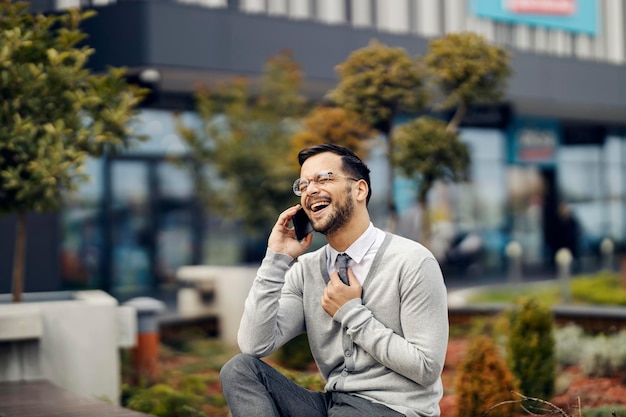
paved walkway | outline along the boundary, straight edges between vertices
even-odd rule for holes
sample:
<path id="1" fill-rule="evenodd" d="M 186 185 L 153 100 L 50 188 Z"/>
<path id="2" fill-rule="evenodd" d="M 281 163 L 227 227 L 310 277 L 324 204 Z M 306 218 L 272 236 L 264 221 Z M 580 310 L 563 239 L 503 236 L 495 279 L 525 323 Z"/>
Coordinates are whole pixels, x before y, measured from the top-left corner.
<path id="1" fill-rule="evenodd" d="M 75 417 L 153 417 L 150 415 L 137 412 L 115 405 L 92 399 L 80 397 L 66 390 L 60 388 L 45 380 L 37 381 L 11 382 L 0 382 L 0 417 L 48 417 L 52 416 Z"/>

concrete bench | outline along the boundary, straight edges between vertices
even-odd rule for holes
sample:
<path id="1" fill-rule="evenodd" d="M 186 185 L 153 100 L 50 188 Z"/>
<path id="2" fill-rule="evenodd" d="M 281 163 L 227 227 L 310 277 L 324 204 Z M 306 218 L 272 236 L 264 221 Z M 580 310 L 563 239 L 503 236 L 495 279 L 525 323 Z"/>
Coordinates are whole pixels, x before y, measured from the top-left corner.
<path id="1" fill-rule="evenodd" d="M 180 286 L 177 296 L 177 308 L 179 316 L 188 318 L 207 317 L 217 317 L 220 337 L 226 343 L 236 346 L 236 336 L 243 311 L 244 303 L 256 275 L 257 267 L 237 266 L 183 266 L 177 270 L 177 279 Z"/>
<path id="2" fill-rule="evenodd" d="M 136 312 L 132 307 L 119 306 L 117 300 L 102 291 L 77 291 L 71 292 L 26 293 L 22 303 L 10 303 L 10 295 L 0 294 L 0 382 L 8 382 L 46 380 L 79 396 L 90 398 L 106 398 L 113 403 L 118 403 L 120 392 L 119 349 L 133 346 L 136 342 Z"/>

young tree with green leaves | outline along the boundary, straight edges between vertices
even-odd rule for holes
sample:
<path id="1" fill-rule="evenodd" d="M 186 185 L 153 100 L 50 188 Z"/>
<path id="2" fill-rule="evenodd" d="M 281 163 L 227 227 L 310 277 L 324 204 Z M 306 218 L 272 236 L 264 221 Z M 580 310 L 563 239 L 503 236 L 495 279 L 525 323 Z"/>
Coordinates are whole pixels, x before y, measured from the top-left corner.
<path id="1" fill-rule="evenodd" d="M 428 194 L 434 185 L 436 181 L 467 181 L 470 162 L 469 148 L 460 140 L 458 132 L 446 130 L 446 123 L 440 120 L 425 116 L 398 127 L 393 135 L 396 144 L 394 158 L 399 171 L 408 178 L 414 179 L 418 185 L 418 192 L 417 197 L 422 228 L 421 239 L 422 243 L 428 247 L 431 242 L 431 224 L 427 202 Z"/>
<path id="2" fill-rule="evenodd" d="M 288 162 L 290 139 L 299 126 L 299 120 L 306 113 L 307 101 L 298 91 L 302 82 L 302 72 L 289 51 L 284 51 L 267 61 L 264 72 L 256 86 L 249 79 L 241 78 L 211 88 L 203 87 L 196 92 L 196 106 L 203 125 L 199 131 L 179 125 L 179 131 L 192 150 L 192 155 L 200 165 L 211 166 L 217 173 L 220 180 L 213 183 L 205 182 L 199 191 L 201 195 L 210 195 L 211 204 L 229 218 L 240 219 L 254 238 L 268 230 L 275 220 L 276 214 L 295 202 L 291 186 L 298 173 L 294 166 Z"/>
<path id="3" fill-rule="evenodd" d="M 394 121 L 400 113 L 415 114 L 424 108 L 427 101 L 427 95 L 424 86 L 424 71 L 419 60 L 410 56 L 404 49 L 390 47 L 373 40 L 369 45 L 351 53 L 345 61 L 338 65 L 337 70 L 340 80 L 336 88 L 329 93 L 329 98 L 339 105 L 360 115 L 364 121 L 372 126 L 385 136 L 387 143 L 387 152 L 389 164 L 388 192 L 387 200 L 390 222 L 390 229 L 394 229 L 397 216 L 393 183 L 395 172 L 394 157 L 394 137 L 392 133 Z"/>
<path id="4" fill-rule="evenodd" d="M 423 117 L 397 129 L 395 158 L 400 171 L 408 177 L 416 180 L 418 191 L 418 204 L 421 217 L 422 240 L 427 246 L 431 243 L 432 229 L 427 202 L 428 194 L 437 180 L 452 181 L 463 181 L 467 179 L 470 162 L 469 150 L 458 138 L 458 128 L 468 108 L 475 104 L 495 103 L 502 99 L 511 70 L 509 65 L 510 55 L 505 49 L 489 44 L 482 36 L 472 33 L 451 33 L 430 42 L 428 51 L 423 60 L 433 92 L 434 98 L 437 102 L 435 106 L 444 109 L 454 109 L 453 118 L 447 123 L 430 118 Z"/>
<path id="5" fill-rule="evenodd" d="M 438 99 L 438 105 L 443 109 L 454 109 L 454 114 L 447 127 L 451 131 L 456 131 L 467 111 L 472 105 L 482 103 L 496 103 L 503 98 L 506 88 L 508 78 L 512 71 L 510 67 L 510 54 L 506 49 L 491 44 L 480 35 L 469 32 L 463 33 L 450 33 L 441 38 L 432 40 L 429 44 L 429 49 L 423 59 L 431 81 L 439 92 Z"/>
<path id="6" fill-rule="evenodd" d="M 0 129 L 0 213 L 17 213 L 16 240 L 13 265 L 13 300 L 18 303 L 22 298 L 26 251 L 26 220 L 28 211 L 55 211 L 62 204 L 64 193 L 74 190 L 82 182 L 89 178 L 81 171 L 87 157 L 115 151 L 132 144 L 137 137 L 133 135 L 129 124 L 145 91 L 128 85 L 124 78 L 124 69 L 112 69 L 100 74 L 92 74 L 85 66 L 89 57 L 94 51 L 86 46 L 79 46 L 86 36 L 79 28 L 80 23 L 95 13 L 71 10 L 64 14 L 36 15 L 30 13 L 26 3 L 0 0 Z"/>

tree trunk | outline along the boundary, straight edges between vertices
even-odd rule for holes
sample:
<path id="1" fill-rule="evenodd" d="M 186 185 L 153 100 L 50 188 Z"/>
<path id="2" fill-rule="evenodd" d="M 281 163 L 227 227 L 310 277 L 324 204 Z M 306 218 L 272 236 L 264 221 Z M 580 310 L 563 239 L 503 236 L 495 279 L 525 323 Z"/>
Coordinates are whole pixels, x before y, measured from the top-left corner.
<path id="1" fill-rule="evenodd" d="M 387 149 L 389 170 L 388 175 L 388 188 L 387 192 L 388 214 L 388 219 L 387 232 L 396 233 L 398 218 L 397 208 L 395 202 L 394 182 L 395 174 L 395 166 L 393 153 L 394 149 L 393 139 L 391 129 L 386 133 L 387 139 Z"/>
<path id="2" fill-rule="evenodd" d="M 14 256 L 13 263 L 12 292 L 12 296 L 13 302 L 22 302 L 22 295 L 23 291 L 26 242 L 26 212 L 19 212 L 16 227 L 16 235 Z"/>
<path id="3" fill-rule="evenodd" d="M 460 103 L 456 109 L 454 115 L 446 127 L 446 131 L 451 132 L 456 132 L 467 111 L 467 107 L 464 103 Z"/>

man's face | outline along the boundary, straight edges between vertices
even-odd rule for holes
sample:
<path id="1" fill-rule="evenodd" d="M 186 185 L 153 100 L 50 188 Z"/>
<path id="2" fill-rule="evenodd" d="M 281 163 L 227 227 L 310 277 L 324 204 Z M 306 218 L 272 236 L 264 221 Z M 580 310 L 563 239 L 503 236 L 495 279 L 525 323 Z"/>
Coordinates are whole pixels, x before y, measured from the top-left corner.
<path id="1" fill-rule="evenodd" d="M 308 179 L 311 183 L 301 197 L 301 203 L 310 219 L 315 231 L 327 235 L 331 235 L 347 224 L 354 210 L 354 203 L 352 193 L 352 180 L 348 179 L 342 169 L 341 157 L 335 154 L 327 152 L 312 157 L 306 160 L 301 169 L 301 178 Z M 330 181 L 321 185 L 311 181 L 319 171 L 329 171 L 337 175 Z"/>

